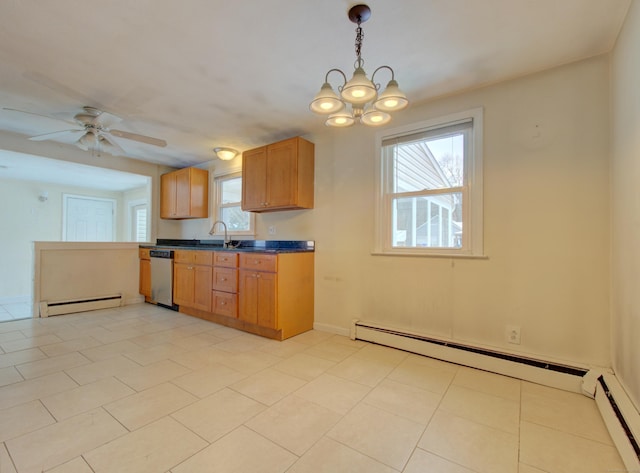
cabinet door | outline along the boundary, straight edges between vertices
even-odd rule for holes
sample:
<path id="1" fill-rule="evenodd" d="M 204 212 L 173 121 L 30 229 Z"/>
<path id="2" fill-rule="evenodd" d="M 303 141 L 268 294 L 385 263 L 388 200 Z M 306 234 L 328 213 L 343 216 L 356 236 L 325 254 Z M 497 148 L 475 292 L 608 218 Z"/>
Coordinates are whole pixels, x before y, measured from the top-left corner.
<path id="1" fill-rule="evenodd" d="M 212 312 L 219 315 L 236 318 L 238 313 L 237 306 L 237 301 L 238 297 L 237 294 L 233 294 L 214 290 L 212 293 Z"/>
<path id="2" fill-rule="evenodd" d="M 145 296 L 145 299 L 149 299 L 151 296 L 151 275 L 150 260 L 146 259 L 142 259 L 140 262 L 139 290 L 139 293 Z"/>
<path id="3" fill-rule="evenodd" d="M 174 287 L 173 302 L 178 305 L 182 305 L 192 307 L 194 303 L 195 275 L 194 266 L 192 265 L 179 263 L 174 263 Z"/>
<path id="4" fill-rule="evenodd" d="M 174 173 L 170 173 L 161 175 L 161 193 L 160 210 L 161 218 L 173 218 L 175 215 L 176 195 L 175 190 L 175 177 Z"/>
<path id="5" fill-rule="evenodd" d="M 232 268 L 214 267 L 213 270 L 213 289 L 217 291 L 221 291 L 231 293 L 237 292 L 238 282 L 238 277 L 237 270 Z"/>
<path id="6" fill-rule="evenodd" d="M 276 300 L 276 273 L 258 273 L 258 297 L 257 324 L 263 327 L 273 328 L 275 329 L 277 325 L 276 314 L 277 301 Z"/>
<path id="7" fill-rule="evenodd" d="M 239 319 L 250 323 L 257 324 L 258 318 L 258 281 L 257 276 L 259 273 L 253 271 L 239 270 L 239 292 L 238 315 Z"/>
<path id="8" fill-rule="evenodd" d="M 266 146 L 243 153 L 242 172 L 242 209 L 246 211 L 253 210 L 262 210 L 266 202 L 266 181 L 265 177 L 267 172 L 267 153 Z"/>
<path id="9" fill-rule="evenodd" d="M 178 217 L 190 217 L 190 203 L 191 199 L 190 182 L 190 171 L 188 167 L 175 172 L 175 216 Z"/>
<path id="10" fill-rule="evenodd" d="M 195 266 L 193 271 L 194 275 L 194 296 L 193 307 L 205 311 L 210 312 L 211 308 L 212 275 L 212 267 L 208 266 Z"/>
<path id="11" fill-rule="evenodd" d="M 266 186 L 266 203 L 265 207 L 270 208 L 289 207 L 295 205 L 297 188 L 296 184 L 297 176 L 297 141 L 294 139 L 285 141 L 268 146 L 267 153 Z"/>
<path id="12" fill-rule="evenodd" d="M 238 318 L 247 322 L 265 327 L 276 328 L 276 273 L 257 272 L 244 270 L 240 270 L 239 283 L 239 301 Z"/>

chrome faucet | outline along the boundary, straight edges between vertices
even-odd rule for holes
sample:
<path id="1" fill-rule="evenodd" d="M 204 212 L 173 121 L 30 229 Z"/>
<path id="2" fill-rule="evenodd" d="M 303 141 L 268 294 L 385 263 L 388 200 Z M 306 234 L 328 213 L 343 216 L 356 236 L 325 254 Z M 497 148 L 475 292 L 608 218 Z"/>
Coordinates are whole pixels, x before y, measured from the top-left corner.
<path id="1" fill-rule="evenodd" d="M 228 238 L 227 226 L 226 225 L 222 220 L 216 220 L 213 224 L 209 233 L 212 236 L 215 232 L 215 228 L 218 223 L 223 225 L 224 233 L 224 242 L 223 246 L 225 247 L 229 247 L 230 246 L 230 242 Z"/>

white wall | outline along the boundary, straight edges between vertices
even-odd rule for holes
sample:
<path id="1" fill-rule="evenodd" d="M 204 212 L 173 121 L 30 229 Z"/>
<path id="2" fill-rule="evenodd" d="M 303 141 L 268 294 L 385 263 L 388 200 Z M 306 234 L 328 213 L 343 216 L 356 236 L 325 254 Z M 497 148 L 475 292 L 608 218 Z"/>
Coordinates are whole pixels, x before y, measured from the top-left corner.
<path id="1" fill-rule="evenodd" d="M 611 164 L 612 186 L 612 325 L 613 364 L 616 374 L 635 403 L 636 408 L 640 409 L 640 374 L 637 369 L 640 358 L 640 294 L 638 287 L 640 276 L 640 95 L 637 88 L 640 83 L 640 5 L 633 1 L 612 57 L 612 160 Z"/>
<path id="2" fill-rule="evenodd" d="M 375 130 L 358 125 L 348 129 L 330 129 L 318 136 L 306 136 L 316 144 L 315 210 L 260 214 L 257 218 L 257 239 L 311 239 L 316 241 L 316 323 L 335 329 L 347 329 L 354 317 L 483 346 L 577 364 L 610 366 L 609 319 L 610 291 L 609 246 L 609 56 L 600 57 L 419 105 L 397 114 L 389 127 L 395 127 L 477 107 L 484 107 L 484 234 L 486 259 L 466 259 L 372 256 L 374 215 Z M 182 222 L 181 238 L 205 238 L 211 223 L 206 219 Z M 505 343 L 505 325 L 520 325 L 523 339 L 520 346 Z M 269 225 L 276 225 L 277 236 L 267 235 Z"/>

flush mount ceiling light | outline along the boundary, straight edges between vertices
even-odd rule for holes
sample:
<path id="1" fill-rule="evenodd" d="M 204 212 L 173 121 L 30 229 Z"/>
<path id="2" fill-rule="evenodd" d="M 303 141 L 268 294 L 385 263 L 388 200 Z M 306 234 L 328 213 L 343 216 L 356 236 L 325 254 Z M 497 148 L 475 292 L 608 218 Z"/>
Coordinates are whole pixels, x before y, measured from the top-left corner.
<path id="1" fill-rule="evenodd" d="M 378 67 L 371 76 L 371 80 L 367 78 L 364 68 L 364 61 L 361 56 L 363 32 L 360 24 L 370 19 L 371 11 L 367 5 L 361 4 L 353 6 L 349 11 L 348 16 L 352 22 L 357 24 L 355 49 L 357 58 L 355 62 L 353 77 L 348 82 L 346 76 L 342 70 L 333 68 L 326 73 L 325 82 L 311 103 L 310 108 L 313 112 L 324 115 L 329 115 L 325 123 L 328 126 L 346 127 L 352 125 L 357 120 L 366 125 L 373 126 L 383 125 L 389 122 L 391 118 L 390 112 L 398 111 L 404 109 L 409 103 L 405 94 L 401 92 L 395 79 L 393 69 L 386 65 Z M 375 84 L 374 79 L 377 72 L 384 69 L 390 71 L 391 79 L 382 93 L 378 95 L 380 84 Z M 343 76 L 343 84 L 338 86 L 339 97 L 334 91 L 328 80 L 329 76 L 332 72 L 336 72 Z M 348 104 L 352 107 L 349 111 Z"/>
<path id="2" fill-rule="evenodd" d="M 224 160 L 226 161 L 231 160 L 237 156 L 238 155 L 238 151 L 234 149 L 230 148 L 222 147 L 215 147 L 214 151 L 219 159 Z"/>

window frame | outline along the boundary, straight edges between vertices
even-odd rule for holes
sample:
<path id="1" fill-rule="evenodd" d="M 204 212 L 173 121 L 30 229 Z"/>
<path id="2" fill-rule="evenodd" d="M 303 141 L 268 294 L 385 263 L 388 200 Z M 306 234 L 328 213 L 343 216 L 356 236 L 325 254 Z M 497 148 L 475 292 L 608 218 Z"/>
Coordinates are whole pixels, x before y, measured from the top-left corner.
<path id="1" fill-rule="evenodd" d="M 378 255 L 392 255 L 484 258 L 483 235 L 483 109 L 480 107 L 395 128 L 383 130 L 376 134 L 376 183 L 374 248 L 371 254 Z M 465 145 L 463 187 L 453 187 L 434 191 L 445 193 L 462 192 L 463 206 L 463 235 L 461 248 L 437 247 L 393 247 L 392 234 L 393 225 L 392 184 L 394 176 L 392 159 L 385 155 L 382 143 L 388 140 L 418 133 L 436 131 L 450 126 L 469 122 L 473 122 Z"/>
<path id="2" fill-rule="evenodd" d="M 238 178 L 242 178 L 242 171 L 230 171 L 213 175 L 212 180 L 212 186 L 213 190 L 212 195 L 212 208 L 214 209 L 212 216 L 211 225 L 218 220 L 222 220 L 221 216 L 222 214 L 221 209 L 224 207 L 230 207 L 236 205 L 226 205 L 221 203 L 221 198 L 222 186 L 219 182 Z M 252 212 L 247 212 L 249 215 L 249 230 L 241 231 L 228 229 L 228 236 L 232 236 L 255 237 L 255 214 Z M 224 230 L 219 224 L 212 235 L 215 236 L 224 236 Z M 241 201 L 239 201 L 237 205 L 241 206 Z"/>

